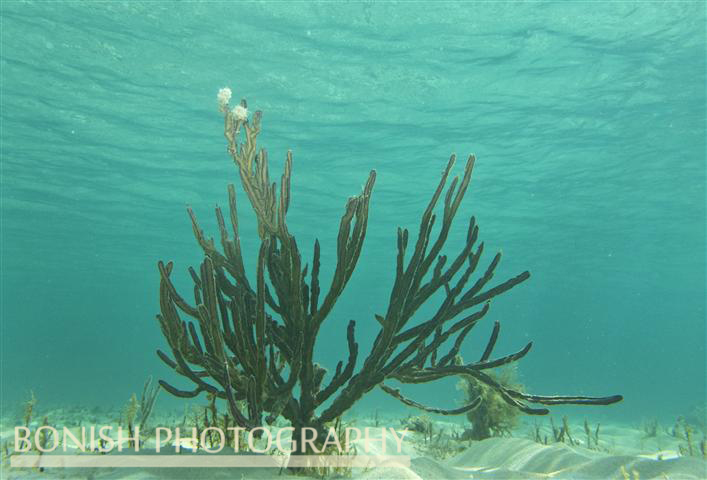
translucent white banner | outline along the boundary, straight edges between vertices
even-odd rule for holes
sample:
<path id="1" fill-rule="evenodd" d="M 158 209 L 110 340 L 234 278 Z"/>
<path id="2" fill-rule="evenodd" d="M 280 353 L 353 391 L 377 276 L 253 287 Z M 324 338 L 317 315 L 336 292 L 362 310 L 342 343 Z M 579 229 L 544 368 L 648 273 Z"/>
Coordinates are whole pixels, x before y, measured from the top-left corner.
<path id="1" fill-rule="evenodd" d="M 410 467 L 410 457 L 401 455 L 306 455 L 289 457 L 277 455 L 196 455 L 183 454 L 178 455 L 33 455 L 12 455 L 10 465 L 14 468 L 136 468 L 166 467 L 171 468 L 197 467 L 201 468 L 226 467 L 273 468 L 290 467 L 336 467 L 369 468 L 378 466 L 397 467 Z"/>

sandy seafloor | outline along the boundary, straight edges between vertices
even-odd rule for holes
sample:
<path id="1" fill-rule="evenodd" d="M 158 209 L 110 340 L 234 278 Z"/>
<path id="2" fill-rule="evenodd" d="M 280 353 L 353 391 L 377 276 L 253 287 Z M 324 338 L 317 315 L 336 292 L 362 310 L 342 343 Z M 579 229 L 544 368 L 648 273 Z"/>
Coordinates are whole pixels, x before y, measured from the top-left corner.
<path id="1" fill-rule="evenodd" d="M 456 423 L 432 415 L 433 431 L 432 439 L 420 432 L 410 432 L 403 442 L 401 454 L 411 456 L 410 468 L 380 466 L 372 468 L 355 468 L 346 475 L 329 474 L 326 478 L 381 479 L 534 479 L 538 478 L 577 479 L 707 479 L 707 463 L 699 449 L 705 433 L 697 429 L 693 434 L 694 456 L 680 454 L 688 447 L 684 436 L 672 434 L 672 425 L 659 424 L 654 437 L 648 433 L 650 421 L 632 425 L 601 424 L 598 448 L 593 444 L 588 448 L 582 417 L 569 419 L 572 444 L 554 442 L 549 418 L 524 418 L 510 437 L 499 437 L 478 441 L 458 440 L 466 426 L 460 421 Z M 12 455 L 14 426 L 18 424 L 17 415 L 3 417 L 1 426 L 3 457 L 0 478 L 5 479 L 149 479 L 238 479 L 307 478 L 302 476 L 293 476 L 279 469 L 254 468 L 48 468 L 44 470 L 9 467 L 8 451 Z M 95 412 L 83 409 L 60 409 L 44 413 L 54 426 L 78 429 L 80 425 L 117 425 L 115 414 Z M 347 425 L 358 427 L 385 425 L 403 428 L 400 416 L 352 417 L 347 420 Z M 178 419 L 179 413 L 166 413 L 152 420 L 155 425 L 173 425 Z M 148 439 L 139 453 L 149 453 L 154 446 L 154 439 Z M 388 436 L 386 454 L 395 453 L 396 443 Z M 547 444 L 534 441 L 536 425 L 539 429 L 540 438 L 549 437 Z M 373 444 L 369 454 L 381 453 L 382 444 Z M 562 419 L 554 417 L 555 425 L 559 425 Z M 198 451 L 197 455 L 210 455 Z M 35 420 L 31 426 L 38 427 Z"/>

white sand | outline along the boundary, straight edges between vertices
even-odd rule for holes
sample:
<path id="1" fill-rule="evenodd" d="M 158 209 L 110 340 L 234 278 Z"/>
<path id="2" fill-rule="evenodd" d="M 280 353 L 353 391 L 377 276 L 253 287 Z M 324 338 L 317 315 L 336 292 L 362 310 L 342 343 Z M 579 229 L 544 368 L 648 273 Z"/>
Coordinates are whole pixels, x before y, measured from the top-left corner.
<path id="1" fill-rule="evenodd" d="M 403 443 L 402 454 L 412 457 L 410 468 L 393 468 L 384 466 L 368 469 L 354 469 L 350 478 L 363 480 L 508 479 L 625 479 L 707 479 L 707 463 L 703 458 L 679 456 L 679 445 L 684 443 L 683 439 L 673 437 L 662 429 L 655 437 L 649 437 L 639 428 L 616 425 L 601 425 L 599 448 L 587 449 L 582 426 L 572 424 L 570 429 L 576 444 L 571 446 L 563 443 L 539 444 L 530 439 L 530 426 L 526 425 L 518 430 L 513 438 L 493 438 L 478 442 L 464 442 L 455 444 L 461 451 L 457 455 L 443 459 L 429 457 L 431 451 L 422 434 L 413 432 Z M 2 464 L 1 479 L 89 478 L 97 480 L 202 479 L 245 479 L 262 480 L 274 478 L 302 479 L 302 476 L 289 476 L 285 470 L 280 477 L 278 469 L 226 468 L 191 469 L 155 468 L 140 470 L 132 468 L 78 469 L 50 469 L 40 472 L 9 468 L 6 461 Z M 459 424 L 435 422 L 435 431 L 460 432 L 463 427 Z M 396 445 L 393 438 L 387 437 L 385 454 L 394 454 Z M 12 439 L 13 432 L 6 422 L 2 431 L 3 441 Z M 358 427 L 372 426 L 370 418 L 355 422 Z M 397 427 L 401 424 L 396 419 L 389 419 L 380 423 Z M 370 454 L 384 453 L 382 444 L 376 444 Z M 553 437 L 546 421 L 540 434 Z M 695 444 L 698 446 L 703 434 L 695 434 Z"/>

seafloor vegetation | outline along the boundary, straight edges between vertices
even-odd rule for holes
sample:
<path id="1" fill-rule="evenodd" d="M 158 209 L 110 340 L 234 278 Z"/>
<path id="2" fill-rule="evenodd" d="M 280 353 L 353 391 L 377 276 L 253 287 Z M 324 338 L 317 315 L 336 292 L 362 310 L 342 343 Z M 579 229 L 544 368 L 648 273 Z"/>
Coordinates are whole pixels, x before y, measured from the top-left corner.
<path id="1" fill-rule="evenodd" d="M 705 444 L 704 406 L 699 406 L 669 422 L 648 419 L 634 424 L 598 423 L 585 417 L 517 417 L 512 428 L 490 429 L 491 436 L 482 440 L 473 439 L 479 429 L 465 416 L 457 416 L 451 421 L 432 413 L 397 415 L 378 411 L 351 413 L 333 425 L 339 431 L 354 426 L 378 431 L 379 427 L 394 426 L 398 431 L 408 430 L 401 453 L 412 458 L 410 468 L 394 468 L 384 465 L 365 468 L 337 467 L 309 469 L 305 476 L 315 478 L 422 478 L 426 479 L 487 478 L 537 478 L 541 476 L 556 478 L 632 479 L 661 478 L 703 479 L 707 466 Z M 175 453 L 178 443 L 182 455 L 214 455 L 205 451 L 219 442 L 208 430 L 212 426 L 226 427 L 230 420 L 226 412 L 221 411 L 214 396 L 188 402 L 184 409 L 159 409 L 159 400 L 148 381 L 142 395 L 126 394 L 124 404 L 117 408 L 71 406 L 42 408 L 42 400 L 30 393 L 26 402 L 8 411 L 0 421 L 0 448 L 2 452 L 2 478 L 90 478 L 94 479 L 217 478 L 274 478 L 288 474 L 284 469 L 208 469 L 110 468 L 43 468 L 41 459 L 56 454 L 89 455 L 123 455 L 133 453 L 137 447 L 141 454 L 155 453 L 157 428 L 195 430 L 204 443 L 184 437 L 179 443 L 174 440 L 161 442 L 164 453 Z M 110 440 L 122 443 L 123 453 L 114 446 L 106 451 L 105 442 L 98 442 L 93 449 L 82 451 L 65 432 L 81 439 L 81 432 L 95 425 L 110 426 Z M 28 427 L 33 442 L 27 452 L 15 452 L 14 432 L 16 426 Z M 240 453 L 260 456 L 265 443 L 263 439 L 254 439 L 252 443 L 240 436 Z M 40 455 L 35 468 L 10 468 L 11 458 L 24 455 Z M 395 445 L 388 436 L 386 453 L 382 442 L 374 442 L 374 454 L 389 453 Z M 504 413 L 497 418 L 484 419 L 483 425 L 509 425 Z M 357 440 L 348 452 L 338 453 L 344 455 L 363 453 L 361 442 Z M 289 425 L 281 418 L 272 427 L 276 431 Z M 133 433 L 119 440 L 117 433 L 119 427 Z M 261 455 L 280 455 L 278 451 L 272 450 Z"/>

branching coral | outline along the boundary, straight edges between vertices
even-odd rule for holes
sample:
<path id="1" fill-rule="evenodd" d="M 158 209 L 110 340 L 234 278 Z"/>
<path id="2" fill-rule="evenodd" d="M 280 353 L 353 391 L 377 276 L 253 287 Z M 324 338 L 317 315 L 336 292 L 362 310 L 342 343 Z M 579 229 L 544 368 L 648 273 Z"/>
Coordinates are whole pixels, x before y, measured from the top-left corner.
<path id="1" fill-rule="evenodd" d="M 235 186 L 228 186 L 229 209 L 227 219 L 220 208 L 216 208 L 221 248 L 203 233 L 192 210 L 188 209 L 196 239 L 205 254 L 199 270 L 189 269 L 194 285 L 192 305 L 180 295 L 171 281 L 172 263 L 159 262 L 161 312 L 157 317 L 172 354 L 157 352 L 166 365 L 195 384 L 192 390 L 182 390 L 160 380 L 162 387 L 173 395 L 189 398 L 205 392 L 226 400 L 235 423 L 249 429 L 283 416 L 295 427 L 295 439 L 303 427 L 321 428 L 339 417 L 366 393 L 377 387 L 410 406 L 441 414 L 463 414 L 479 406 L 480 396 L 462 407 L 448 410 L 421 405 L 387 383 L 390 379 L 403 383 L 425 383 L 451 376 L 468 375 L 497 392 L 507 404 L 527 414 L 547 414 L 548 409 L 531 407 L 526 403 L 605 405 L 618 402 L 622 397 L 542 396 L 532 395 L 504 386 L 484 371 L 517 361 L 529 352 L 532 342 L 517 352 L 490 360 L 499 331 L 498 322 L 479 361 L 461 365 L 453 362 L 470 330 L 489 312 L 490 300 L 529 278 L 528 271 L 488 288 L 502 255 L 498 253 L 475 282 L 471 280 L 484 250 L 483 242 L 476 246 L 479 230 L 473 217 L 468 222 L 466 240 L 457 254 L 449 257 L 441 253 L 471 179 L 475 156 L 469 156 L 462 176 L 449 180 L 456 158 L 452 155 L 421 218 L 417 238 L 411 249 L 408 229 L 397 229 L 397 255 L 393 266 L 395 274 L 386 313 L 374 316 L 380 327 L 369 353 L 357 370 L 360 349 L 355 337 L 356 322 L 351 319 L 345 329 L 349 355 L 330 376 L 313 358 L 318 333 L 344 290 L 358 262 L 367 229 L 369 203 L 377 173 L 371 171 L 361 193 L 348 200 L 339 224 L 334 275 L 327 290 L 320 283 L 320 243 L 314 242 L 311 266 L 304 264 L 298 244 L 288 228 L 287 217 L 291 193 L 292 153 L 288 151 L 279 185 L 270 181 L 267 150 L 257 148 L 262 113 L 257 110 L 249 121 L 246 100 L 229 110 L 230 89 L 219 92 L 219 107 L 224 116 L 228 151 L 238 170 L 242 187 L 257 218 L 260 244 L 254 282 L 247 276 L 241 248 Z M 429 318 L 420 322 L 411 321 L 420 307 L 439 298 L 443 298 Z M 441 217 L 434 212 L 441 200 Z"/>

